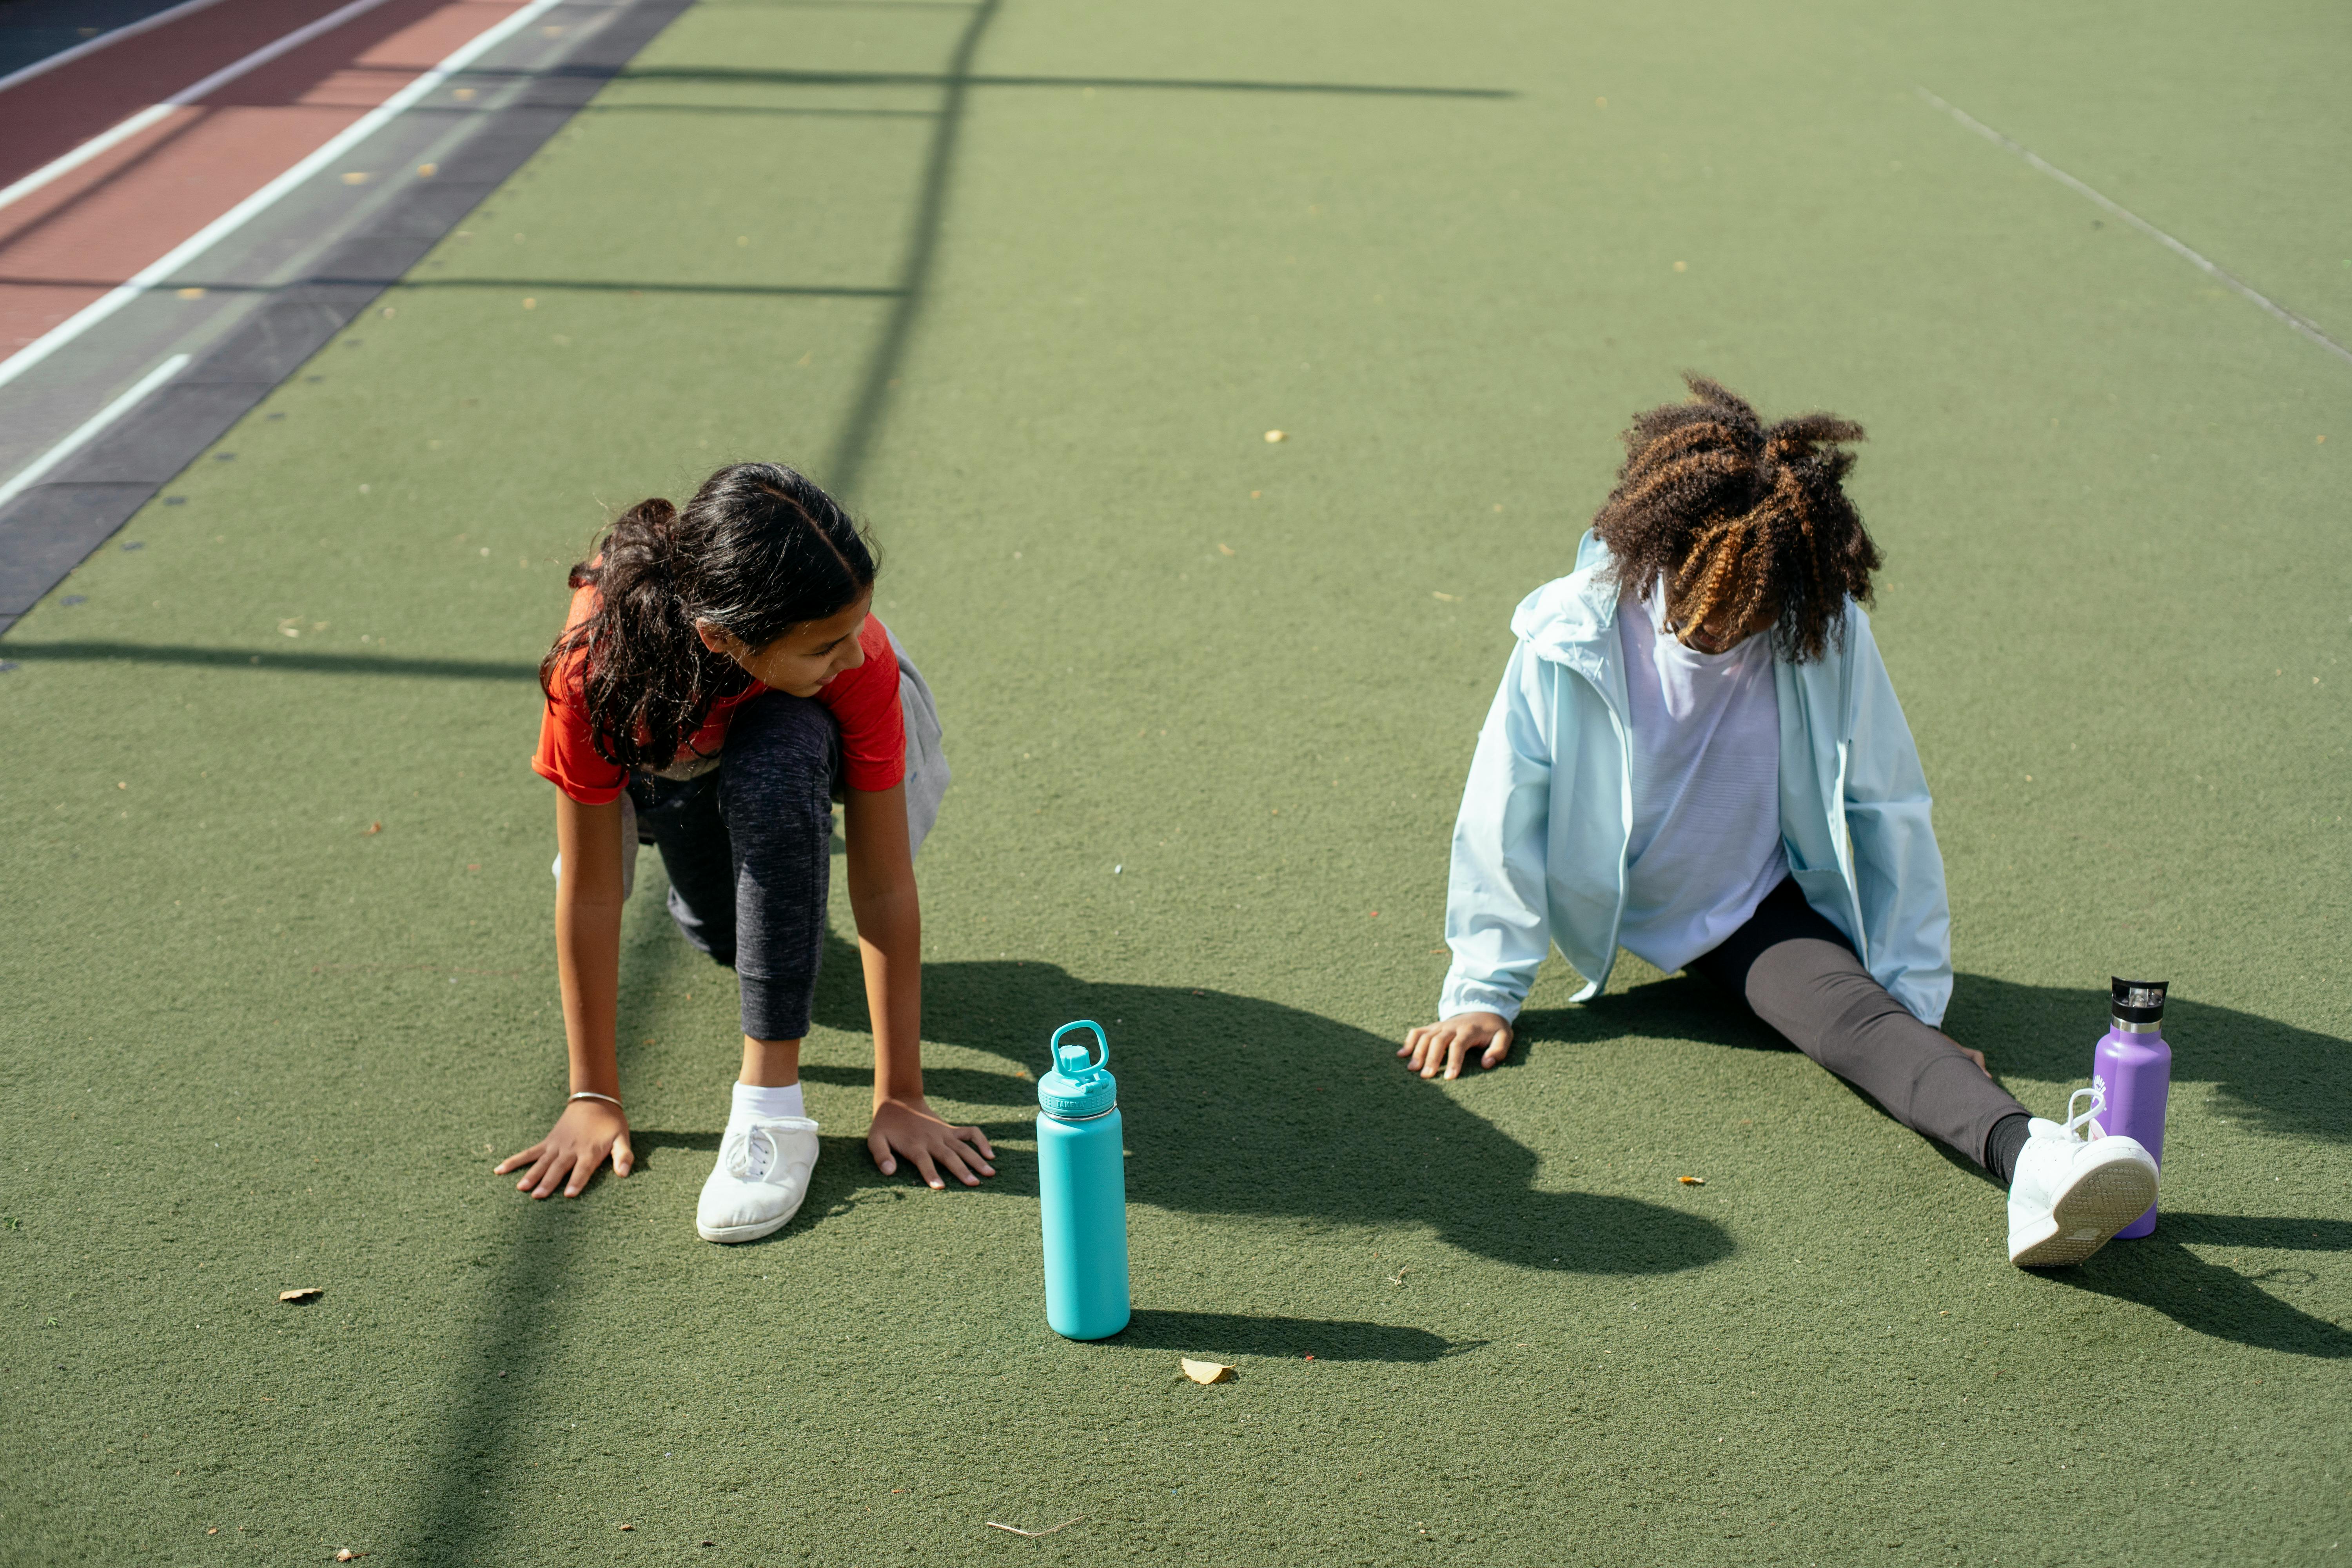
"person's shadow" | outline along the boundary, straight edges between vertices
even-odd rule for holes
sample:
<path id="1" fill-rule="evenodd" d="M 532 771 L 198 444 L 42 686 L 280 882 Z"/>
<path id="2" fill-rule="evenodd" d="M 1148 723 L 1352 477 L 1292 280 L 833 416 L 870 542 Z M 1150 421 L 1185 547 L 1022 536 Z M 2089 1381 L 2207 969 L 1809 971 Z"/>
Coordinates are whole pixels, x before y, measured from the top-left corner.
<path id="1" fill-rule="evenodd" d="M 2086 1290 L 2145 1305 L 2199 1332 L 2258 1347 L 2329 1358 L 2352 1357 L 2352 1332 L 2274 1294 L 2317 1283 L 2310 1270 L 2277 1267 L 2249 1274 L 2200 1257 L 2193 1247 L 2340 1252 L 2352 1249 L 2352 1224 L 2334 1219 L 2171 1211 L 2160 1208 L 2158 1229 L 2151 1237 L 2112 1244 L 2080 1266 L 2038 1273 L 2052 1288 Z M 2174 1051 L 2174 1084 L 2212 1084 L 2253 1130 L 2300 1142 L 2352 1142 L 2352 1047 L 2341 1039 L 2176 995 L 2168 1003 L 2165 1033 Z M 1958 1041 L 1986 1051 L 1994 1074 L 2087 1084 L 2094 1045 L 2106 1026 L 2108 997 L 2104 989 L 2035 986 L 1962 973 L 1943 1026 Z M 1580 1006 L 1528 1012 L 1520 1020 L 1519 1039 L 1537 1050 L 1550 1043 L 1599 1040 L 1628 1033 L 1699 1040 L 1732 1048 L 1791 1050 L 1785 1041 L 1696 976 L 1680 975 L 1606 995 Z"/>
<path id="2" fill-rule="evenodd" d="M 1007 1070 L 927 1069 L 927 1088 L 944 1098 L 1020 1109 L 1003 1121 L 983 1122 L 992 1139 L 1032 1136 L 1035 1080 L 1051 1028 L 1075 1018 L 1097 1018 L 1109 1034 L 1125 1118 L 1130 1200 L 1178 1211 L 1296 1216 L 1339 1224 L 1421 1225 L 1454 1246 L 1520 1268 L 1595 1274 L 1650 1274 L 1702 1267 L 1728 1256 L 1733 1243 L 1713 1220 L 1626 1196 L 1535 1188 L 1538 1155 L 1401 1068 L 1388 1043 L 1362 1030 L 1279 1004 L 1211 991 L 1079 980 L 1049 963 L 1006 960 L 926 964 L 924 972 L 926 1037 L 1001 1055 Z M 830 938 L 814 1010 L 819 1022 L 862 1035 L 868 1026 L 856 949 Z M 811 1206 L 853 1194 L 823 1191 L 826 1180 L 862 1180 L 860 1159 L 820 1163 Z M 1024 1156 L 997 1162 L 1003 1186 L 1034 1193 L 1034 1163 Z M 866 1069 L 809 1068 L 809 1078 L 866 1082 Z"/>

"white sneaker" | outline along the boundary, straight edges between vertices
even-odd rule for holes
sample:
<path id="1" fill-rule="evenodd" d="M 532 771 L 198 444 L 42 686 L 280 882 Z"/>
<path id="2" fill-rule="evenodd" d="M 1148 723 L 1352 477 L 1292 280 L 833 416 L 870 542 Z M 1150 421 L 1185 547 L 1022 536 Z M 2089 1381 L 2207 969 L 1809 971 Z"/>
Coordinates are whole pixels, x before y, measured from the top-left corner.
<path id="1" fill-rule="evenodd" d="M 2021 1268 L 2045 1268 L 2074 1264 L 2085 1259 L 2153 1205 L 2158 1194 L 2158 1165 L 2144 1145 L 2128 1137 L 2106 1134 L 2095 1117 L 2104 1108 L 2104 1093 L 2095 1088 L 2078 1090 L 2068 1100 L 2069 1119 L 2063 1126 L 2037 1117 L 2029 1123 L 2029 1138 L 2017 1158 L 2008 1202 L 2010 1260 Z M 2091 1095 L 2090 1110 L 2074 1115 L 2074 1100 Z"/>
<path id="2" fill-rule="evenodd" d="M 697 1230 L 704 1240 L 719 1243 L 747 1242 L 772 1234 L 792 1220 L 805 1198 L 810 1174 L 819 1155 L 818 1123 L 807 1118 L 730 1120 L 715 1167 L 702 1188 L 698 1204 Z"/>

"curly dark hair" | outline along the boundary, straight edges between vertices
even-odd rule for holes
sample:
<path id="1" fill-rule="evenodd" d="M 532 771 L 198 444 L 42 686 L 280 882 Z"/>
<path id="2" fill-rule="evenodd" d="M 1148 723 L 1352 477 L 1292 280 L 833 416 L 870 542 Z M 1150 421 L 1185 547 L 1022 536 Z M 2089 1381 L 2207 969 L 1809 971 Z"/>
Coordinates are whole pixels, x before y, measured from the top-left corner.
<path id="1" fill-rule="evenodd" d="M 1610 497 L 1593 519 L 1593 531 L 1612 555 L 1615 579 L 1636 595 L 1646 596 L 1662 579 L 1680 640 L 1718 615 L 1740 626 L 1769 620 L 1778 650 L 1793 663 L 1814 659 L 1843 638 L 1846 600 L 1869 602 L 1881 555 L 1841 485 L 1855 458 L 1840 445 L 1864 439 L 1862 426 L 1826 413 L 1812 413 L 1765 426 L 1750 405 L 1712 379 L 1686 374 L 1691 400 L 1644 411 L 1622 436 L 1629 454 Z"/>
<path id="2" fill-rule="evenodd" d="M 747 689 L 752 679 L 731 658 L 705 648 L 696 623 L 709 623 L 756 650 L 800 625 L 835 616 L 871 589 L 877 571 L 867 540 L 844 509 L 816 484 L 782 464 L 747 461 L 713 472 L 681 511 L 659 497 L 640 501 L 615 520 L 590 559 L 572 567 L 569 586 L 599 590 L 593 613 L 564 632 L 541 664 L 541 687 L 552 701 L 566 682 L 579 682 L 594 749 L 610 763 L 631 767 L 663 768 L 700 728 L 716 702 Z"/>

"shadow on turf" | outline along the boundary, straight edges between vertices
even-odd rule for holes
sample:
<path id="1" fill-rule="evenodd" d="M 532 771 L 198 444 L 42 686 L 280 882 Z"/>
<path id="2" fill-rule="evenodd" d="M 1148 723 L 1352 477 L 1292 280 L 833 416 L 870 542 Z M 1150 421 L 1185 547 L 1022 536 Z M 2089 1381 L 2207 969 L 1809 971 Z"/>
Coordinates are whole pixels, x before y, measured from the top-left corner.
<path id="1" fill-rule="evenodd" d="M 1347 1025 L 1278 1004 L 1215 992 L 1081 980 L 1050 963 L 1005 960 L 925 965 L 926 1037 L 992 1052 L 1039 1071 L 1050 1030 L 1075 1017 L 1097 1018 L 1110 1033 L 1131 1155 L 1129 1197 L 1137 1202 L 1181 1212 L 1293 1216 L 1343 1224 L 1423 1226 L 1446 1242 L 1500 1262 L 1538 1270 L 1616 1275 L 1660 1273 L 1707 1266 L 1728 1255 L 1733 1244 L 1719 1225 L 1701 1216 L 1630 1197 L 1535 1189 L 1537 1154 L 1400 1068 L 1391 1043 Z M 969 1069 L 932 1069 L 926 1088 L 967 1105 L 1018 1108 L 1012 1118 L 980 1122 L 992 1138 L 1026 1139 L 1034 1112 L 1034 1080 Z M 862 1034 L 867 1024 L 856 953 L 837 937 L 829 939 L 814 1013 L 822 1024 Z M 996 1189 L 1034 1192 L 1034 1161 L 1024 1152 L 1001 1152 Z M 832 1179 L 855 1184 L 873 1179 L 861 1153 L 833 1167 Z M 865 1069 L 810 1068 L 808 1077 L 865 1083 Z M 811 1204 L 825 1197 L 824 1163 Z"/>
<path id="2" fill-rule="evenodd" d="M 2168 1001 L 2165 1032 L 2174 1052 L 2174 1084 L 2211 1083 L 2259 1131 L 2290 1137 L 2352 1142 L 2352 1047 L 2343 1039 L 2176 994 Z M 2087 1084 L 2093 1048 L 2108 1024 L 2107 989 L 2035 986 L 1961 973 L 1943 1027 L 1956 1039 L 1985 1052 L 1994 1073 L 2064 1083 Z M 1786 1050 L 1793 1047 L 1703 980 L 1685 973 L 1565 1008 L 1529 1010 L 1520 1018 L 1520 1040 L 1530 1045 L 1599 1041 L 1629 1034 L 1682 1038 L 1740 1048 Z M 2055 1106 L 2032 1106 L 2038 1114 Z"/>
<path id="3" fill-rule="evenodd" d="M 908 349 L 922 310 L 937 258 L 950 180 L 968 107 L 971 67 L 983 37 L 998 14 L 1000 0 L 978 0 L 959 34 L 942 75 L 919 79 L 942 89 L 918 182 L 893 301 L 868 355 L 858 390 L 835 437 L 822 478 L 838 494 L 854 496 L 881 426 Z"/>
<path id="4" fill-rule="evenodd" d="M 483 1307 L 467 1336 L 434 1349 L 446 1376 L 438 1447 L 412 1468 L 418 1489 L 407 1516 L 424 1562 L 481 1562 L 478 1545 L 504 1531 L 510 1516 L 488 1489 L 507 1470 L 509 1457 L 543 1433 L 542 1377 L 556 1377 L 565 1351 L 561 1312 L 548 1293 L 547 1282 L 565 1279 L 576 1258 L 614 1219 L 558 1197 L 533 1202 L 512 1191 L 512 1176 L 499 1178 L 491 1191 L 508 1203 L 496 1245 L 476 1260 L 485 1268 L 471 1295 Z M 624 919 L 617 1025 L 618 1056 L 625 1084 L 632 1079 L 632 1063 L 660 1005 L 663 979 L 695 952 L 678 936 L 657 896 L 647 900 L 642 891 Z M 694 1148 L 700 1135 L 638 1132 L 635 1137 Z M 592 1192 L 611 1183 L 609 1171 L 593 1179 Z"/>
<path id="5" fill-rule="evenodd" d="M 2293 1138 L 2352 1142 L 2352 1047 L 2346 1040 L 2175 994 L 2167 1001 L 2165 1036 L 2174 1053 L 2174 1083 L 2210 1083 L 2255 1130 Z M 1964 973 L 1958 976 L 1945 1027 L 1957 1037 L 1987 1051 L 1997 1071 L 2076 1084 L 2087 1084 L 2094 1046 L 2107 1026 L 2109 1001 L 2106 985 L 2079 988 L 2032 986 Z"/>
<path id="6" fill-rule="evenodd" d="M 2162 1213 L 2153 1237 L 2112 1244 L 2081 1266 L 2040 1276 L 2052 1285 L 2128 1300 L 2163 1313 L 2190 1331 L 2258 1348 L 2329 1359 L 2352 1358 L 2352 1332 L 2331 1321 L 2305 1312 L 2273 1291 L 2293 1292 L 2319 1283 L 2314 1270 L 2276 1266 L 2251 1274 L 2199 1256 L 2191 1247 L 2236 1247 L 2340 1252 L 2352 1249 L 2352 1223 L 2276 1216 L 2243 1216 L 2188 1213 Z"/>
<path id="7" fill-rule="evenodd" d="M 1517 90 L 1501 89 L 1221 79 L 1174 79 L 1075 76 L 979 75 L 969 73 L 968 59 L 961 58 L 945 73 L 877 71 L 767 69 L 708 66 L 646 67 L 623 71 L 620 79 L 631 83 L 673 81 L 703 84 L 793 87 L 905 87 L 954 89 L 970 87 L 1167 90 L 1443 100 L 1502 100 L 1518 98 Z"/>
<path id="8" fill-rule="evenodd" d="M 1372 1361 L 1396 1363 L 1430 1363 L 1472 1348 L 1486 1342 L 1453 1342 L 1425 1330 L 1369 1322 L 1137 1309 L 1128 1327 L 1104 1342 L 1150 1349 L 1176 1351 L 1193 1357 L 1244 1356 L 1292 1360 L 1310 1356 L 1318 1361 Z"/>
<path id="9" fill-rule="evenodd" d="M 2352 1251 L 2352 1226 L 2333 1220 L 2166 1213 L 2152 1238 L 2112 1245 L 2081 1267 L 2038 1275 L 2057 1288 L 2088 1290 L 2147 1306 L 2195 1331 L 2261 1348 L 2331 1358 L 2352 1357 L 2352 1331 L 2301 1310 L 2278 1293 L 2316 1282 L 2308 1271 L 2280 1268 L 2252 1275 L 2201 1258 L 2191 1247 Z M 2352 1052 L 2342 1040 L 2255 1016 L 2174 995 L 2167 1004 L 2166 1035 L 2174 1050 L 2175 1084 L 2211 1083 L 2254 1129 L 2286 1138 L 2352 1142 Z M 2106 1026 L 2109 997 L 2105 987 L 2043 987 L 1962 973 L 1943 1026 L 1954 1037 L 1985 1051 L 1996 1074 L 2071 1084 L 2087 1083 L 2093 1047 Z M 1736 1048 L 1786 1050 L 1794 1048 L 1703 980 L 1685 974 L 1600 997 L 1580 1006 L 1524 1013 L 1519 1037 L 1529 1047 L 1598 1041 L 1630 1034 L 1682 1038 Z M 1979 1167 L 1931 1142 L 1958 1169 L 1982 1175 Z"/>
<path id="10" fill-rule="evenodd" d="M 6 657 L 20 661 L 128 662 L 251 671 L 377 675 L 463 680 L 536 681 L 540 674 L 536 663 L 402 657 L 355 653 L 295 652 L 181 645 L 152 645 L 111 641 L 9 643 Z"/>

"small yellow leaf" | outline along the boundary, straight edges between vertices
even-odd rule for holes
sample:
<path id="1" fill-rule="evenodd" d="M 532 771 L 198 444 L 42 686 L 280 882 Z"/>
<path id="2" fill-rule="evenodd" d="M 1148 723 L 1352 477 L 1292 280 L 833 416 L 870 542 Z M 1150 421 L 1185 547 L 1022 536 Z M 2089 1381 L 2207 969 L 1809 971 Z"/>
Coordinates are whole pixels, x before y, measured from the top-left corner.
<path id="1" fill-rule="evenodd" d="M 1217 547 L 1221 553 L 1228 557 L 1235 556 L 1236 552 L 1234 548 L 1220 542 Z"/>
<path id="2" fill-rule="evenodd" d="M 1676 1178 L 1681 1184 L 1696 1185 L 1702 1185 L 1706 1184 L 1706 1179 L 1701 1176 L 1685 1175 Z"/>
<path id="3" fill-rule="evenodd" d="M 323 1294 L 323 1288 L 313 1287 L 281 1291 L 278 1298 L 281 1302 L 303 1302 L 317 1299 Z"/>
<path id="4" fill-rule="evenodd" d="M 1277 429 L 1265 431 L 1264 438 L 1266 443 L 1271 444 L 1282 443 L 1287 439 L 1286 432 Z"/>
<path id="5" fill-rule="evenodd" d="M 1180 1364 L 1185 1375 L 1198 1384 L 1212 1384 L 1230 1379 L 1235 1369 L 1230 1364 L 1180 1357 Z"/>
<path id="6" fill-rule="evenodd" d="M 1433 591 L 1435 598 L 1441 601 L 1450 603 L 1456 603 L 1461 602 L 1459 596 L 1440 591 Z"/>

